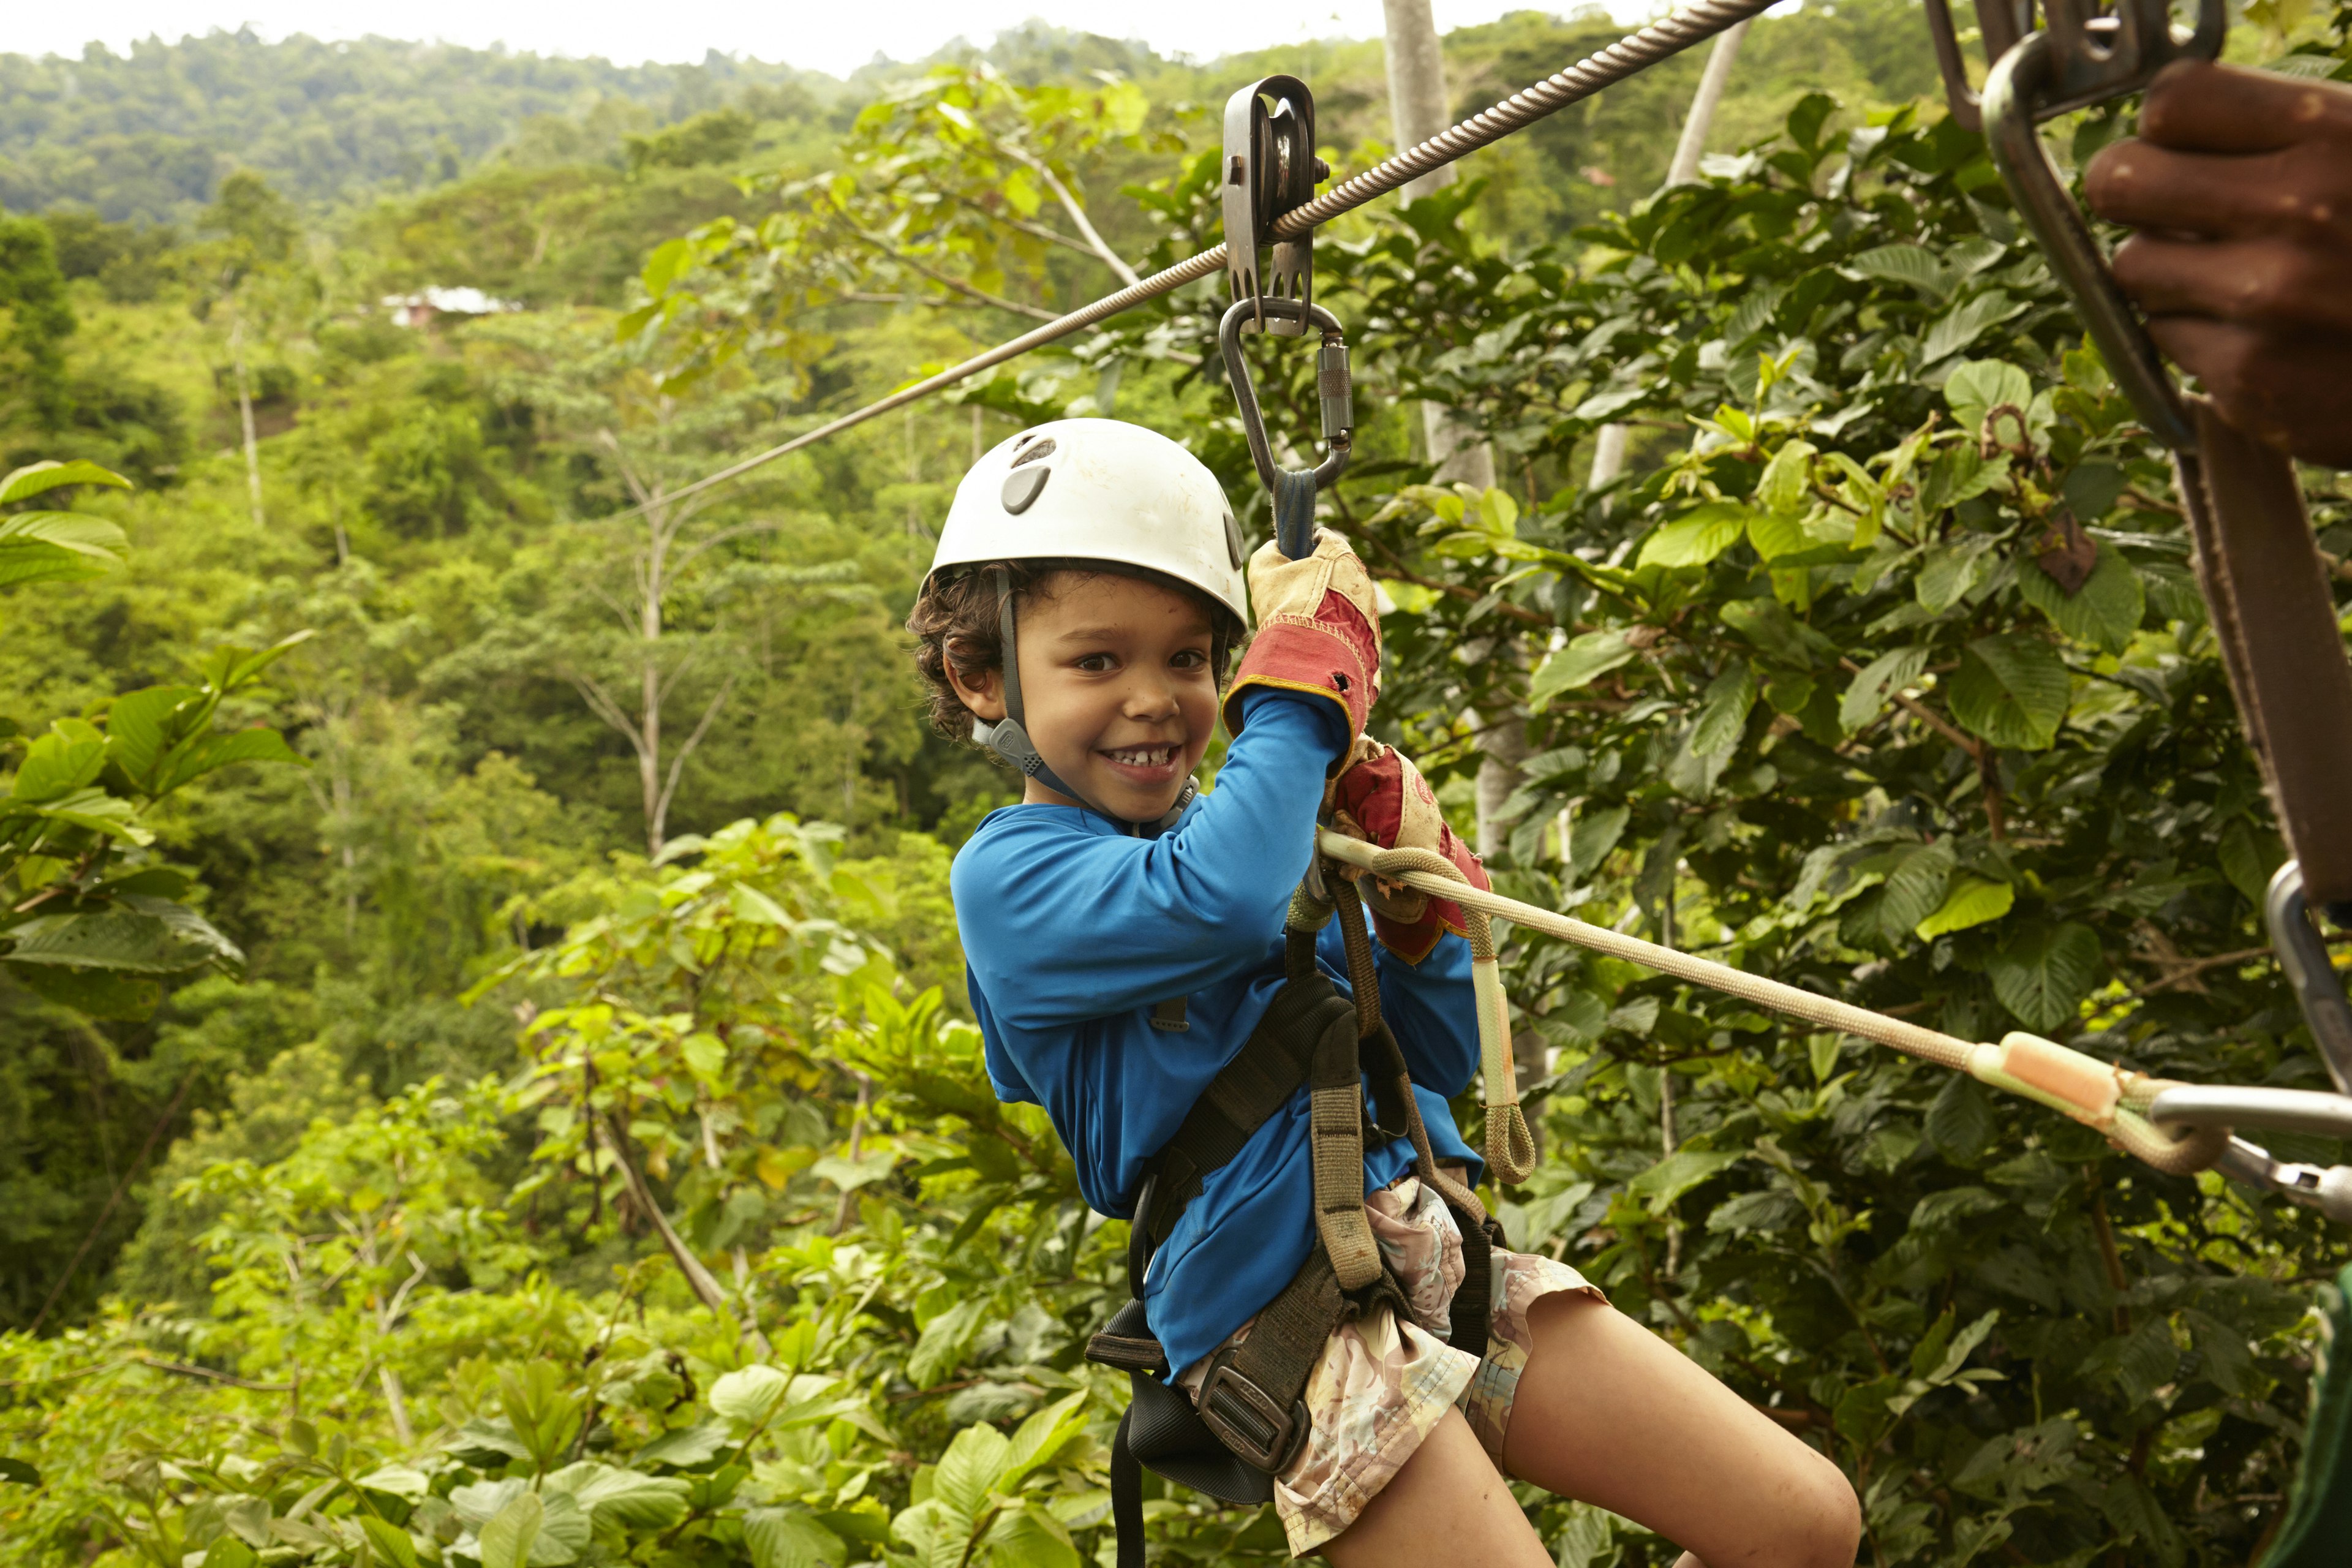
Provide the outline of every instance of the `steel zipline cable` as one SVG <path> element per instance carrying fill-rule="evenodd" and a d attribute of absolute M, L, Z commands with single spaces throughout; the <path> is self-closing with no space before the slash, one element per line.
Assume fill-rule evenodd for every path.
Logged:
<path fill-rule="evenodd" d="M 1663 18 L 1438 134 L 1350 178 L 1278 219 L 1272 228 L 1275 238 L 1293 238 L 1612 86 L 1766 10 L 1779 0 L 1703 0 Z M 1224 270 L 1227 249 L 1222 243 L 991 349 L 662 497 L 660 504 L 673 502 L 727 481 L 1101 321 L 1152 299 Z"/>

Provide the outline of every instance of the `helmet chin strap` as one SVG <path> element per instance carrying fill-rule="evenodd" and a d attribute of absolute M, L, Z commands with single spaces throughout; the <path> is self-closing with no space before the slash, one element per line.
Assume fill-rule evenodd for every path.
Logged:
<path fill-rule="evenodd" d="M 1154 821 L 1139 822 L 1123 818 L 1099 806 L 1052 772 L 1025 731 L 1018 664 L 1013 597 L 1009 574 L 999 567 L 991 572 L 997 597 L 1005 719 L 993 722 L 974 719 L 974 739 L 1038 782 L 1118 826 L 1125 834 L 1140 837 L 1163 831 L 1173 825 L 1198 793 L 1197 782 L 1188 779 L 1172 809 Z"/>

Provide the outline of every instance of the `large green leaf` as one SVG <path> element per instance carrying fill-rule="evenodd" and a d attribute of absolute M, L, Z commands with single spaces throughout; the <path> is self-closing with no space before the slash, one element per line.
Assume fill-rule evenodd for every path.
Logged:
<path fill-rule="evenodd" d="M 711 1408 L 724 1418 L 754 1426 L 768 1419 L 784 1400 L 790 1385 L 786 1375 L 776 1368 L 756 1364 L 726 1373 L 712 1384 L 708 1397 Z"/>
<path fill-rule="evenodd" d="M 169 900 L 142 895 L 128 895 L 110 908 L 37 918 L 11 930 L 16 944 L 8 957 L 17 963 L 56 965 L 156 975 L 180 974 L 211 963 L 234 969 L 245 962 L 241 950 L 195 911 Z"/>
<path fill-rule="evenodd" d="M 1004 1468 L 1012 1449 L 1008 1437 L 989 1426 L 976 1425 L 959 1431 L 940 1461 L 934 1479 L 933 1498 L 966 1518 L 978 1516 Z"/>
<path fill-rule="evenodd" d="M 377 1554 L 395 1568 L 419 1568 L 420 1561 L 413 1541 L 407 1531 L 371 1513 L 360 1516 L 360 1528 Z"/>
<path fill-rule="evenodd" d="M 126 489 L 132 488 L 130 479 L 87 460 L 69 461 L 43 460 L 16 468 L 0 479 L 0 506 L 10 505 L 65 485 L 89 484 Z"/>
<path fill-rule="evenodd" d="M 1997 746 L 2040 751 L 2050 747 L 2066 713 L 2071 695 L 2071 678 L 2061 658 L 2045 640 L 2023 634 L 2011 633 L 1979 638 L 1969 644 L 1948 690 L 1952 715 L 1965 729 Z"/>
<path fill-rule="evenodd" d="M 1861 730 L 1883 712 L 1890 698 L 1915 684 L 1927 668 L 1928 651 L 1924 646 L 1895 649 L 1871 661 L 1853 676 L 1842 700 L 1839 713 L 1840 724 L 1849 733 Z"/>
<path fill-rule="evenodd" d="M 744 1517 L 744 1538 L 755 1568 L 815 1568 L 844 1563 L 849 1554 L 841 1538 L 805 1511 L 797 1509 L 761 1508 L 749 1510 Z"/>
<path fill-rule="evenodd" d="M 2071 639 L 2109 654 L 2126 652 L 2146 613 L 2147 593 L 2139 574 L 2114 545 L 2102 541 L 2097 547 L 2097 562 L 2092 574 L 2072 596 L 2037 565 L 2021 565 L 2017 581 L 2022 597 L 2049 617 Z"/>
<path fill-rule="evenodd" d="M 529 1568 L 544 1521 L 545 1507 L 537 1493 L 519 1489 L 481 1529 L 479 1535 L 481 1568 Z"/>
<path fill-rule="evenodd" d="M 1550 699 L 1565 691 L 1580 688 L 1601 676 L 1633 660 L 1639 652 L 1625 630 L 1614 629 L 1582 633 L 1546 658 L 1529 680 L 1529 707 L 1539 710 Z"/>
<path fill-rule="evenodd" d="M 1932 324 L 1921 345 L 1921 363 L 1930 364 L 1973 343 L 1988 328 L 2018 315 L 2028 308 L 2028 301 L 2012 298 L 2000 289 L 1991 289 L 1972 296 Z"/>
<path fill-rule="evenodd" d="M 1939 906 L 1916 926 L 1916 935 L 1928 941 L 1939 935 L 1990 922 L 2007 914 L 2014 904 L 2015 889 L 2009 884 L 1964 876 L 1954 882 Z"/>
<path fill-rule="evenodd" d="M 667 1531 L 685 1518 L 688 1510 L 688 1481 L 676 1477 L 656 1477 L 595 1461 L 581 1461 L 549 1475 L 547 1486 L 568 1493 L 588 1513 L 592 1525 L 630 1531 Z"/>
<path fill-rule="evenodd" d="M 1685 1150 L 1671 1153 L 1632 1179 L 1626 1185 L 1629 1192 L 1647 1200 L 1652 1213 L 1662 1214 L 1678 1198 L 1746 1156 L 1739 1151 L 1701 1151 Z"/>
<path fill-rule="evenodd" d="M 1850 258 L 1839 270 L 1854 279 L 1896 282 L 1918 288 L 1940 298 L 1950 290 L 1956 279 L 1952 271 L 1926 248 L 1911 243 L 1896 243 L 1867 249 Z"/>
<path fill-rule="evenodd" d="M 113 758 L 127 776 L 153 794 L 152 775 L 165 752 L 186 739 L 186 717 L 202 706 L 203 693 L 192 687 L 159 685 L 127 693 L 116 699 L 107 711 L 107 731 Z"/>
<path fill-rule="evenodd" d="M 2079 1004 L 2097 982 L 2105 963 L 2097 934 L 2086 925 L 2068 923 L 2032 928 L 2018 934 L 2010 944 L 1988 962 L 1987 972 L 2000 1002 L 2028 1028 L 2047 1035 L 2077 1019 Z"/>
<path fill-rule="evenodd" d="M 33 739 L 18 766 L 11 791 L 13 799 L 35 803 L 55 801 L 93 784 L 105 763 L 105 737 L 95 726 L 79 718 L 54 721 L 49 732 Z"/>
<path fill-rule="evenodd" d="M 2008 405 L 2024 414 L 2034 397 L 2032 384 L 2025 372 L 2003 361 L 1966 361 L 1954 369 L 1947 380 L 1942 392 L 1957 423 L 1972 437 L 1981 438 L 1986 413 L 1995 406 Z M 2010 439 L 2013 432 L 2004 426 L 2001 437 Z"/>
<path fill-rule="evenodd" d="M 1703 504 L 1660 529 L 1644 542 L 1636 564 L 1674 568 L 1699 566 L 1713 561 L 1742 538 L 1753 515 L 1751 509 L 1736 502 L 1720 501 Z"/>
<path fill-rule="evenodd" d="M 1758 686 L 1753 667 L 1739 659 L 1716 678 L 1706 690 L 1689 744 L 1694 754 L 1704 757 L 1727 754 L 1735 749 L 1743 732 L 1747 718 L 1757 699 Z"/>

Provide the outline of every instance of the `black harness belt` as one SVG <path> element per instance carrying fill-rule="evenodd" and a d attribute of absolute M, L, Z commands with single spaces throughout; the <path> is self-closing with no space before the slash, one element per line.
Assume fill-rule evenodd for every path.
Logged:
<path fill-rule="evenodd" d="M 1414 1148 L 1416 1173 L 1446 1201 L 1463 1235 L 1465 1276 L 1451 1308 L 1451 1343 L 1482 1357 L 1488 1342 L 1490 1250 L 1501 1238 L 1474 1194 L 1436 1167 L 1401 1049 L 1381 1016 L 1363 913 L 1351 886 L 1335 883 L 1336 900 L 1358 998 L 1346 997 L 1316 966 L 1315 934 L 1329 909 L 1301 894 L 1286 937 L 1286 981 L 1242 1050 L 1217 1075 L 1147 1169 L 1132 1221 L 1127 1267 L 1131 1299 L 1089 1342 L 1087 1359 L 1129 1373 L 1132 1396 L 1114 1440 L 1110 1477 L 1120 1568 L 1142 1568 L 1141 1468 L 1226 1502 L 1253 1505 L 1271 1500 L 1273 1479 L 1297 1455 L 1311 1425 L 1301 1395 L 1318 1358 L 1334 1329 L 1382 1305 L 1409 1319 L 1405 1297 L 1373 1243 L 1362 1202 L 1364 1152 L 1406 1137 Z M 1244 1340 L 1212 1354 L 1196 1402 L 1181 1388 L 1147 1322 L 1141 1296 L 1150 1260 L 1210 1175 L 1231 1161 L 1302 1086 L 1309 1088 L 1317 1245 L 1298 1274 L 1255 1319 Z M 1371 1074 L 1373 1117 L 1365 1116 L 1363 1079 Z"/>

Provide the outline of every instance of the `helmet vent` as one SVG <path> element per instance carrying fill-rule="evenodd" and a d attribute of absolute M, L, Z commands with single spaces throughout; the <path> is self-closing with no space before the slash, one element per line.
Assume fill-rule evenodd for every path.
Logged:
<path fill-rule="evenodd" d="M 1049 437 L 1038 441 L 1034 445 L 1024 447 L 1013 460 L 1012 467 L 1016 468 L 1042 460 L 1053 455 L 1056 449 L 1056 443 Z"/>
<path fill-rule="evenodd" d="M 1001 492 L 1002 502 L 1006 512 L 1013 515 L 1022 514 L 1037 500 L 1050 477 L 1051 468 L 1041 467 L 1016 467 L 1003 481 Z"/>
<path fill-rule="evenodd" d="M 1228 552 L 1230 564 L 1238 571 L 1244 564 L 1244 550 L 1242 538 L 1236 519 L 1229 510 L 1223 517 L 1223 531 Z"/>

